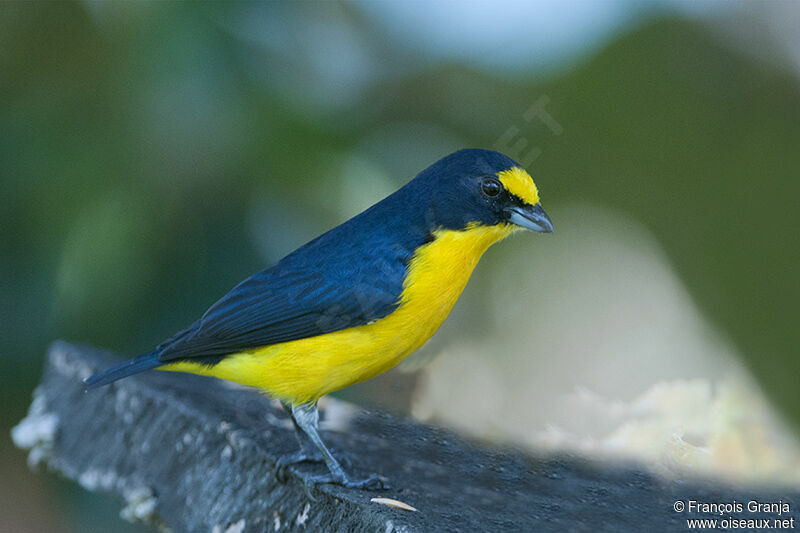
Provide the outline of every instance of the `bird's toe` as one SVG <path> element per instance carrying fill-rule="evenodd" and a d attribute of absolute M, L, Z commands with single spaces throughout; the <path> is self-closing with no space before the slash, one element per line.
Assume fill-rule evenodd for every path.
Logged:
<path fill-rule="evenodd" d="M 324 459 L 319 452 L 313 451 L 299 450 L 299 451 L 279 457 L 276 463 L 276 476 L 280 482 L 285 483 L 288 478 L 288 472 L 291 466 L 304 463 L 323 463 Z"/>

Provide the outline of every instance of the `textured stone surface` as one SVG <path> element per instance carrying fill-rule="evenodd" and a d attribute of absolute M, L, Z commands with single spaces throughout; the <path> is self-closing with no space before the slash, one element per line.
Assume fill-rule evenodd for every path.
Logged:
<path fill-rule="evenodd" d="M 117 360 L 113 354 L 57 341 L 50 349 L 42 383 L 37 389 L 29 414 L 12 433 L 16 444 L 30 450 L 29 463 L 43 463 L 91 490 L 111 491 L 124 499 L 124 516 L 181 531 L 210 531 L 223 532 L 293 530 L 408 531 L 557 531 L 685 530 L 687 518 L 722 518 L 715 514 L 679 513 L 672 510 L 676 499 L 709 502 L 790 501 L 790 514 L 732 513 L 733 518 L 799 518 L 793 502 L 800 502 L 797 492 L 735 488 L 703 482 L 664 481 L 632 468 L 594 464 L 571 457 L 528 457 L 512 452 L 480 448 L 446 432 L 384 415 L 354 409 L 340 402 L 329 401 L 322 435 L 356 476 L 378 472 L 390 479 L 391 491 L 369 492 L 324 485 L 308 493 L 302 481 L 292 472 L 284 484 L 275 478 L 275 460 L 297 447 L 290 424 L 278 405 L 259 394 L 208 378 L 163 372 L 148 372 L 84 394 L 81 379 Z M 369 501 L 374 497 L 395 498 L 416 507 L 418 512 L 399 510 Z M 323 466 L 307 465 L 302 471 L 325 471 Z"/>

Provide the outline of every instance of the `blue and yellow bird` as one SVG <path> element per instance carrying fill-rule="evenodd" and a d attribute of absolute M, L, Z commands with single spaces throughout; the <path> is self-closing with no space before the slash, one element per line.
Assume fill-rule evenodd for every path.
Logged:
<path fill-rule="evenodd" d="M 456 152 L 431 165 L 398 191 L 363 212 L 289 254 L 275 265 L 246 279 L 208 309 L 200 319 L 160 344 L 151 352 L 94 375 L 85 381 L 86 388 L 94 388 L 136 373 L 155 368 L 212 376 L 254 387 L 282 401 L 292 417 L 301 447 L 299 452 L 281 460 L 281 466 L 309 460 L 325 461 L 330 474 L 307 479 L 311 483 L 336 483 L 351 487 L 381 486 L 380 477 L 352 481 L 321 440 L 318 430 L 317 399 L 327 394 L 371 378 L 391 368 L 420 347 L 434 334 L 453 308 L 482 254 L 493 244 L 522 228 L 544 233 L 553 232 L 552 223 L 540 205 L 538 189 L 530 175 L 506 155 L 490 150 L 469 149 Z"/>

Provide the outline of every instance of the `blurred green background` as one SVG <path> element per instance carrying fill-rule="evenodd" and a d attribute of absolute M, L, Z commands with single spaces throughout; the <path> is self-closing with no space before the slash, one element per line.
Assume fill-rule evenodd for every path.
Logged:
<path fill-rule="evenodd" d="M 448 324 L 426 350 L 433 355 L 459 341 L 498 338 L 486 346 L 487 361 L 508 350 L 535 362 L 553 353 L 537 349 L 545 314 L 559 317 L 553 351 L 570 344 L 576 369 L 597 358 L 591 331 L 557 310 L 561 297 L 578 286 L 568 267 L 581 263 L 581 279 L 601 288 L 621 269 L 617 250 L 639 246 L 625 231 L 643 235 L 675 282 L 665 293 L 684 294 L 701 322 L 728 346 L 791 426 L 800 421 L 798 301 L 800 254 L 800 89 L 800 11 L 794 3 L 617 2 L 503 3 L 487 11 L 478 3 L 227 3 L 114 2 L 3 3 L 0 8 L 0 250 L 2 403 L 0 417 L 5 433 L 25 415 L 48 343 L 57 338 L 86 342 L 135 356 L 190 322 L 240 280 L 393 191 L 438 158 L 463 147 L 496 148 L 524 163 L 536 180 L 557 232 L 548 238 L 518 237 L 490 252 Z M 121 528 L 117 504 L 49 476 L 28 473 L 22 452 L 0 438 L 0 529 L 7 531 L 97 531 Z M 425 369 L 391 376 L 343 393 L 343 397 L 408 414 Z M 514 315 L 519 328 L 540 333 L 525 346 L 503 347 L 502 323 L 491 318 L 502 290 L 530 302 Z M 620 247 L 599 245 L 592 264 L 569 256 L 576 238 L 595 235 L 585 245 L 616 239 Z M 582 384 L 597 387 L 636 379 L 622 362 Z M 614 295 L 588 291 L 600 314 L 617 317 Z M 627 339 L 639 327 L 621 319 L 601 331 L 611 339 Z M 639 346 L 670 344 L 688 325 L 662 337 L 644 338 Z M 567 272 L 555 278 L 534 267 L 546 256 L 549 272 Z M 657 356 L 669 366 L 671 354 L 686 350 L 679 345 Z M 652 379 L 693 376 L 678 369 Z M 659 299 L 642 303 L 658 309 Z"/>

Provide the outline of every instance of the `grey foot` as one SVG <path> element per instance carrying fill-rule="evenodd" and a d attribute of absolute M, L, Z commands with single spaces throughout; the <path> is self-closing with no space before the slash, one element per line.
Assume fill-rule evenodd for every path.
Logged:
<path fill-rule="evenodd" d="M 305 476 L 304 481 L 307 488 L 312 488 L 320 484 L 334 484 L 349 488 L 363 489 L 368 490 L 385 490 L 390 488 L 385 478 L 376 475 L 365 479 L 357 480 L 351 479 L 345 475 L 335 475 L 328 473 L 323 475 L 311 476 Z"/>
<path fill-rule="evenodd" d="M 276 463 L 276 476 L 279 481 L 283 483 L 288 479 L 288 471 L 291 466 L 304 463 L 324 463 L 324 459 L 320 453 L 316 451 L 310 451 L 300 450 L 296 452 L 279 457 Z"/>

